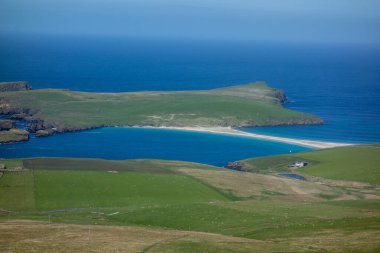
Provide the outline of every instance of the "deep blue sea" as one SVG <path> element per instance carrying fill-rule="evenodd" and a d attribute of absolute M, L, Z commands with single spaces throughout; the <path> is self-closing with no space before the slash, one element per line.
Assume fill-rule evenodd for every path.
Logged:
<path fill-rule="evenodd" d="M 270 86 L 283 89 L 291 101 L 286 107 L 318 115 L 325 120 L 325 124 L 320 126 L 271 127 L 243 129 L 252 132 L 297 138 L 358 143 L 380 143 L 380 46 L 338 45 L 232 43 L 211 41 L 147 40 L 122 38 L 70 37 L 26 37 L 8 36 L 0 38 L 0 81 L 28 80 L 34 88 L 60 88 L 87 91 L 119 92 L 123 91 L 208 89 L 260 80 L 266 81 Z M 32 139 L 29 143 L 0 145 L 0 157 L 52 156 L 99 157 L 113 159 L 140 158 L 155 158 L 176 159 L 222 165 L 228 161 L 257 156 L 300 151 L 306 149 L 286 144 L 269 142 L 230 136 L 182 132 L 169 132 L 165 130 L 151 130 L 116 128 L 105 128 L 88 131 L 64 134 L 42 139 Z"/>

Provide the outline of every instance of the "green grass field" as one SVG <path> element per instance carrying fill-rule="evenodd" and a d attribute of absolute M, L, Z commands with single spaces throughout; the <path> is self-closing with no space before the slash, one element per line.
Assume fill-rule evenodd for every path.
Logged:
<path fill-rule="evenodd" d="M 220 168 L 208 165 L 190 162 L 167 160 L 144 159 L 122 160 L 108 160 L 84 158 L 49 158 L 29 158 L 20 160 L 14 159 L 0 159 L 0 163 L 10 164 L 12 166 L 10 163 L 18 164 L 18 166 L 22 166 L 27 169 L 36 170 L 53 170 L 55 171 L 68 169 L 78 171 L 88 170 L 93 171 L 108 171 L 112 170 L 121 172 L 124 171 L 149 172 L 160 173 L 171 173 L 177 168 L 194 168 L 194 167 L 207 170 L 211 170 L 220 169 Z"/>
<path fill-rule="evenodd" d="M 281 92 L 269 87 L 264 83 L 252 83 L 250 84 L 206 91 L 151 92 L 107 93 L 95 93 L 77 92 L 65 90 L 37 90 L 0 93 L 0 101 L 4 101 L 13 107 L 20 108 L 29 108 L 38 111 L 34 116 L 42 119 L 52 124 L 62 131 L 73 129 L 81 129 L 91 127 L 122 125 L 167 126 L 235 126 L 293 124 L 309 124 L 322 123 L 321 119 L 315 116 L 282 108 L 280 101 Z"/>
<path fill-rule="evenodd" d="M 283 155 L 268 157 L 250 159 L 241 161 L 248 170 L 260 172 L 287 172 L 290 170 L 286 167 L 296 161 L 304 161 L 309 162 L 309 165 L 303 168 L 301 168 L 296 172 L 313 176 L 337 180 L 346 180 L 364 182 L 375 184 L 380 184 L 380 145 L 361 145 L 341 148 L 329 149 L 307 152 L 291 155 Z"/>
<path fill-rule="evenodd" d="M 73 171 L 35 171 L 34 174 L 36 207 L 40 210 L 45 210 L 71 208 L 112 207 L 124 207 L 134 205 L 160 205 L 176 203 L 195 202 L 222 201 L 227 199 L 215 190 L 189 177 L 176 174 L 162 174 L 131 172 L 111 173 L 107 172 Z"/>
<path fill-rule="evenodd" d="M 28 171 L 12 172 L 5 172 L 0 181 L 0 188 L 3 194 L 0 195 L 0 208 L 13 211 L 24 210 L 46 210 L 72 208 L 124 207 L 128 206 L 170 204 L 177 203 L 221 201 L 229 200 L 230 196 L 193 178 L 174 172 L 169 168 L 165 169 L 160 168 L 165 161 L 157 161 L 152 160 L 110 161 L 95 159 L 85 159 L 39 158 L 37 159 L 24 159 L 25 168 L 41 166 Z M 21 161 L 13 160 L 5 164 L 9 167 L 20 165 Z M 166 162 L 175 167 L 178 162 L 171 162 Z M 184 163 L 180 166 L 188 166 L 193 163 Z M 86 160 L 88 165 L 83 166 Z M 138 170 L 136 165 L 141 165 Z M 67 169 L 62 168 L 63 164 Z"/>
<path fill-rule="evenodd" d="M 75 238 L 88 238 L 89 228 L 94 229 L 94 235 L 102 229 L 114 235 L 105 239 L 105 231 L 92 243 L 112 241 L 113 245 L 123 245 L 122 234 L 128 238 L 130 243 L 139 243 L 146 246 L 130 252 L 256 252 L 375 252 L 380 249 L 378 241 L 380 234 L 380 213 L 379 190 L 376 185 L 351 185 L 347 187 L 326 183 L 322 185 L 318 183 L 297 181 L 268 174 L 268 169 L 279 170 L 278 164 L 293 161 L 273 156 L 252 165 L 260 164 L 262 173 L 238 172 L 200 164 L 176 161 L 146 160 L 111 161 L 95 159 L 40 158 L 26 159 L 0 160 L 9 168 L 24 167 L 25 171 L 5 172 L 0 179 L 0 225 L 0 232 L 9 236 L 8 241 L 17 237 L 20 242 L 30 237 L 29 228 L 49 236 L 35 239 L 46 244 L 34 244 L 35 252 L 48 251 L 48 245 L 56 245 L 51 240 L 64 240 L 67 247 L 78 245 L 90 246 L 84 241 L 75 241 Z M 296 154 L 298 158 L 307 158 L 314 163 L 310 168 L 334 161 L 326 159 L 340 154 L 352 154 L 353 147 Z M 358 146 L 355 158 L 359 164 L 372 157 L 378 146 Z M 7 230 L 8 221 L 20 222 L 19 219 L 40 221 L 34 225 L 14 223 L 18 237 Z M 337 198 L 325 198 L 318 196 L 325 192 L 337 193 Z M 79 224 L 66 226 L 66 230 L 57 229 L 58 224 Z M 29 244 L 21 244 L 19 252 L 26 249 Z M 376 172 L 377 167 L 372 167 L 366 173 Z M 11 246 L 6 238 L 1 243 Z"/>
<path fill-rule="evenodd" d="M 4 159 L 0 158 L 0 164 L 2 164 L 10 168 L 24 167 L 23 166 L 23 160 L 21 159 Z"/>
<path fill-rule="evenodd" d="M 3 174 L 0 179 L 0 209 L 15 210 L 15 211 L 24 210 L 35 210 L 34 185 L 33 172 L 29 171 L 27 172 L 8 172 Z"/>

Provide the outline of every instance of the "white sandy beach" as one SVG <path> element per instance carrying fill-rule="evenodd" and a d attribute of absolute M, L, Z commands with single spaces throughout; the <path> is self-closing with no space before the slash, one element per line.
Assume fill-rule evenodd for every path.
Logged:
<path fill-rule="evenodd" d="M 169 127 L 139 127 L 142 128 L 147 128 L 168 129 L 186 131 L 205 132 L 207 133 L 222 134 L 246 137 L 260 139 L 273 141 L 287 143 L 320 149 L 347 146 L 354 144 L 346 143 L 328 142 L 307 140 L 301 139 L 297 139 L 281 137 L 266 135 L 252 133 L 241 131 L 228 127 Z"/>

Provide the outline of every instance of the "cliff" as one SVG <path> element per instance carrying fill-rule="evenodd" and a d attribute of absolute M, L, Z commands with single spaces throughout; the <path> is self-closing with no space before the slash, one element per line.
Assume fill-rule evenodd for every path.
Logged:
<path fill-rule="evenodd" d="M 12 128 L 15 128 L 16 126 L 16 122 L 11 120 L 0 120 L 0 131 L 4 130 L 8 130 Z"/>
<path fill-rule="evenodd" d="M 0 82 L 0 92 L 4 92 L 19 91 L 31 90 L 32 89 L 31 85 L 27 82 L 23 81 L 19 81 L 15 82 Z"/>

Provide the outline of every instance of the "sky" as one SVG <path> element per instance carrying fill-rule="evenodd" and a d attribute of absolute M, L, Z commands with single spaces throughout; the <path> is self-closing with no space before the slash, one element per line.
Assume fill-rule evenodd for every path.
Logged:
<path fill-rule="evenodd" d="M 250 0 L 99 0 L 66 0 L 62 1 L 46 0 L 0 0 L 0 35 L 14 34 L 28 35 L 75 36 L 79 35 L 98 36 L 124 36 L 142 38 L 168 38 L 196 40 L 214 40 L 290 42 L 365 44 L 380 45 L 380 1 L 376 0 L 264 0 L 260 1 Z"/>

